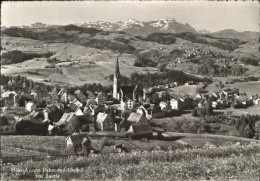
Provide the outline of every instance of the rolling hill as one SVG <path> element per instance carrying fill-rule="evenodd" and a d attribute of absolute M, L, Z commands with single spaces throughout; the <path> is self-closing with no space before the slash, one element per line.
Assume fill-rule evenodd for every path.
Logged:
<path fill-rule="evenodd" d="M 198 34 L 195 29 L 186 24 L 179 23 L 173 19 L 166 19 L 164 20 L 149 22 L 142 22 L 131 20 L 124 22 L 118 23 L 117 28 L 112 28 L 113 26 L 108 23 L 102 22 L 96 22 L 97 27 L 89 23 L 77 25 L 53 26 L 37 23 L 29 27 L 13 27 L 4 29 L 1 33 L 1 38 L 2 54 L 5 53 L 6 57 L 16 57 L 17 50 L 20 52 L 17 61 L 4 60 L 9 64 L 2 67 L 3 74 L 21 74 L 40 82 L 74 85 L 72 84 L 81 85 L 87 83 L 100 83 L 106 85 L 110 85 L 111 83 L 106 76 L 113 74 L 115 64 L 116 56 L 120 55 L 120 67 L 127 77 L 132 73 L 137 73 L 158 72 L 157 67 L 163 64 L 167 64 L 169 69 L 185 70 L 186 73 L 197 74 L 197 65 L 200 64 L 202 59 L 211 58 L 214 62 L 227 60 L 233 63 L 233 57 L 238 58 L 242 56 L 256 59 L 258 56 L 258 49 L 253 47 L 258 47 L 259 42 L 251 40 L 218 37 L 212 34 Z M 141 30 L 150 26 L 150 30 Z M 55 68 L 59 70 L 55 74 Z M 188 68 L 194 65 L 194 68 Z M 142 33 L 138 33 L 139 29 Z"/>

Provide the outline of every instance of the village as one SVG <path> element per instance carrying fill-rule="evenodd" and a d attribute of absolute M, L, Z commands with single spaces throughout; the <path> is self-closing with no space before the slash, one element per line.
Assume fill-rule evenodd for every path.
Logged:
<path fill-rule="evenodd" d="M 260 97 L 257 95 L 248 95 L 245 93 L 240 93 L 238 89 L 230 89 L 224 88 L 219 92 L 209 93 L 203 89 L 208 85 L 202 82 L 197 85 L 197 95 L 194 97 L 188 94 L 184 95 L 170 95 L 167 90 L 170 88 L 178 87 L 178 83 L 174 82 L 166 85 L 160 85 L 141 89 L 139 85 L 122 85 L 118 58 L 113 81 L 113 88 L 112 93 L 94 92 L 77 90 L 71 95 L 66 88 L 55 88 L 45 95 L 41 95 L 33 88 L 32 83 L 28 92 L 17 92 L 13 90 L 13 86 L 16 82 L 15 78 L 9 80 L 7 85 L 1 85 L 1 100 L 2 104 L 1 108 L 2 132 L 5 135 L 66 135 L 67 147 L 74 147 L 76 154 L 78 146 L 81 150 L 83 143 L 90 146 L 90 140 L 89 136 L 96 137 L 118 137 L 134 139 L 154 139 L 171 140 L 171 137 L 167 134 L 167 123 L 161 124 L 156 124 L 152 119 L 162 119 L 168 117 L 180 116 L 183 114 L 190 114 L 194 117 L 197 117 L 214 114 L 214 110 L 230 108 L 246 108 L 253 105 L 260 106 Z M 186 86 L 195 84 L 191 81 L 185 83 Z M 231 114 L 229 110 L 226 114 Z"/>

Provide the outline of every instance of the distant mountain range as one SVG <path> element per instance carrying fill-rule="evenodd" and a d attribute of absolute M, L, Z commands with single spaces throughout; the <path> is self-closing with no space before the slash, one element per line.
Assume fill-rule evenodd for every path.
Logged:
<path fill-rule="evenodd" d="M 94 22 L 90 22 L 76 23 L 77 26 L 82 27 L 93 28 L 100 29 L 106 31 L 121 31 L 126 32 L 132 35 L 146 35 L 157 32 L 166 33 L 177 33 L 188 32 L 202 34 L 206 34 L 217 37 L 226 38 L 235 38 L 243 40 L 250 40 L 259 38 L 259 32 L 243 31 L 245 32 L 238 32 L 232 29 L 227 29 L 219 31 L 212 33 L 204 29 L 196 29 L 190 26 L 191 25 L 178 22 L 173 18 L 165 18 L 167 19 L 162 19 L 154 21 L 145 22 L 132 19 L 128 19 L 128 20 L 124 22 L 120 21 L 115 23 L 109 22 L 100 21 Z M 31 25 L 30 27 L 26 26 L 22 26 L 22 28 L 43 28 L 58 27 L 58 25 L 49 25 L 38 22 Z M 7 27 L 1 27 L 2 31 Z"/>
<path fill-rule="evenodd" d="M 139 21 L 132 19 L 128 19 L 127 21 L 123 22 L 115 22 L 117 23 L 105 22 L 101 21 L 95 22 L 90 22 L 77 24 L 78 26 L 85 27 L 91 27 L 99 29 L 101 29 L 109 31 L 122 31 L 135 35 L 144 35 L 154 33 L 156 32 L 171 33 L 191 32 L 194 33 L 197 31 L 187 23 L 185 24 L 177 22 L 174 18 L 168 18 L 166 19 L 161 19 L 157 21 L 151 21 L 147 22 Z"/>
<path fill-rule="evenodd" d="M 232 29 L 226 29 L 224 30 L 218 31 L 211 34 L 212 36 L 226 38 L 235 38 L 239 39 L 246 40 L 258 39 L 259 37 L 259 32 L 243 31 L 245 32 L 238 32 Z"/>

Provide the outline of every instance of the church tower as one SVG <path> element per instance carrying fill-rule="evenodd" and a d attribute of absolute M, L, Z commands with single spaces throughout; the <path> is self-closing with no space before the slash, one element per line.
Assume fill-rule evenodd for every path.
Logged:
<path fill-rule="evenodd" d="M 120 86 L 121 74 L 120 76 L 119 65 L 118 58 L 117 56 L 116 69 L 114 76 L 113 89 L 113 98 L 114 98 L 118 100 L 120 99 L 118 91 L 118 89 Z"/>

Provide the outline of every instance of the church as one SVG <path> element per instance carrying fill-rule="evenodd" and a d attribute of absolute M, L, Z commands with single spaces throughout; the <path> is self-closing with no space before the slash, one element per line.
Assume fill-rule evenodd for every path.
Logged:
<path fill-rule="evenodd" d="M 138 85 L 130 85 L 132 86 L 126 85 L 121 85 L 121 76 L 119 68 L 119 63 L 118 58 L 117 56 L 116 68 L 114 76 L 113 85 L 113 98 L 120 101 L 121 103 L 121 109 L 125 110 L 125 107 L 131 109 L 135 106 L 134 105 L 138 100 L 139 93 L 140 89 Z"/>

